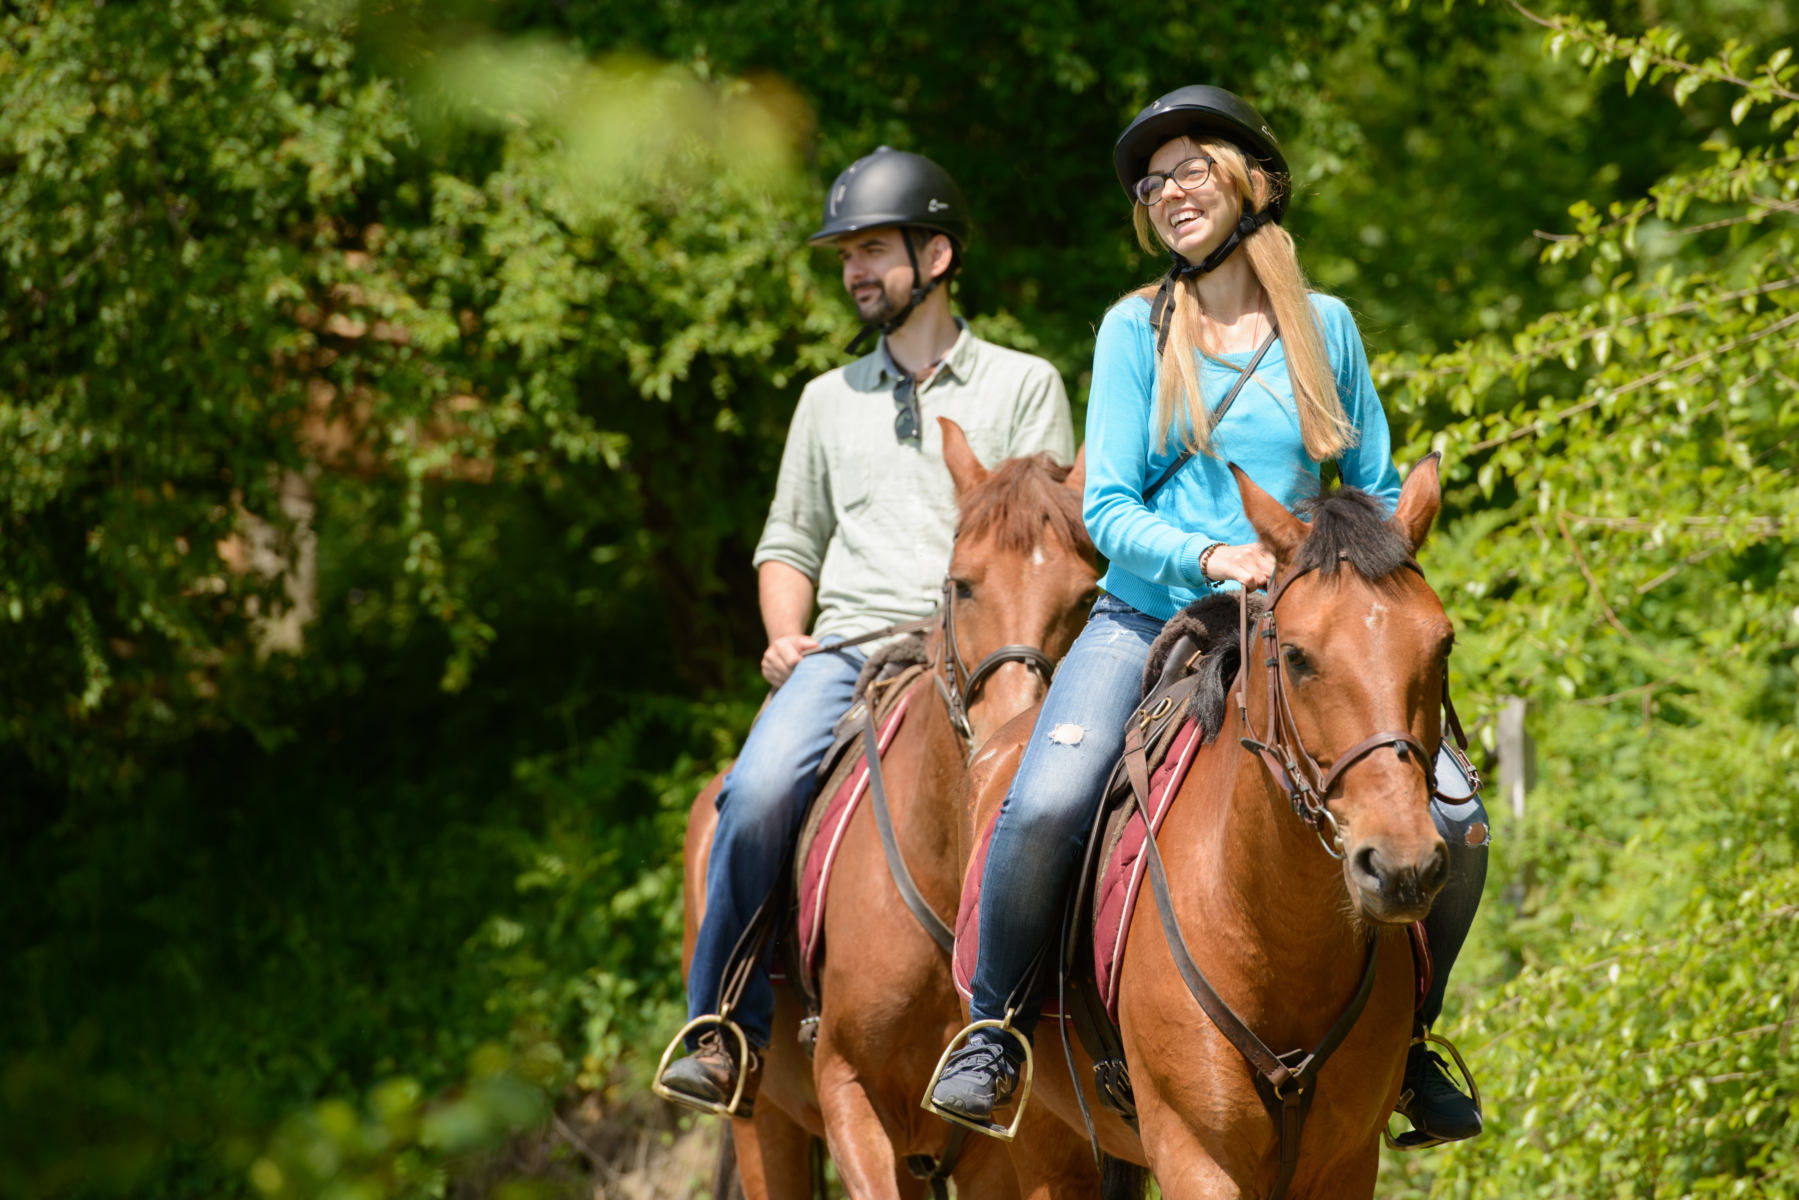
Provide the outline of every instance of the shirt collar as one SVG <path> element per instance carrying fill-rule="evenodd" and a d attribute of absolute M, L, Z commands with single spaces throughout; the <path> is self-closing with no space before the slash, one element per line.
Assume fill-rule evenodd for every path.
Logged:
<path fill-rule="evenodd" d="M 976 340 L 964 319 L 955 316 L 954 320 L 959 336 L 926 386 L 934 385 L 946 371 L 962 382 L 967 382 L 971 375 L 975 353 L 974 344 Z M 888 348 L 886 335 L 881 335 L 875 355 L 877 383 L 883 386 L 896 383 L 907 376 L 893 359 Z"/>

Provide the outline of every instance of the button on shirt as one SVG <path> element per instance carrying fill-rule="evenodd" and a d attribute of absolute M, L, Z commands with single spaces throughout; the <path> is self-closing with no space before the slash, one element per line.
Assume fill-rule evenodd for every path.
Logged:
<path fill-rule="evenodd" d="M 787 437 L 774 498 L 753 562 L 783 561 L 816 581 L 818 611 L 812 635 L 850 637 L 931 614 L 938 606 L 958 518 L 953 482 L 943 461 L 940 416 L 960 424 L 977 459 L 990 468 L 1011 457 L 1046 451 L 1063 464 L 1073 460 L 1073 427 L 1063 381 L 1047 360 L 980 341 L 959 321 L 960 337 L 929 379 L 915 385 L 920 435 L 902 443 L 895 434 L 896 388 L 905 377 L 888 354 L 885 337 L 874 352 L 811 381 L 802 394 Z"/>

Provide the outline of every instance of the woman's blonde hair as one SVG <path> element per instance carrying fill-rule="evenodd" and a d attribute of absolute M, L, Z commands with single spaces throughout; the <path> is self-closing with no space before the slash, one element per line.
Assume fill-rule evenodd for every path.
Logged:
<path fill-rule="evenodd" d="M 1334 460 L 1356 442 L 1356 431 L 1342 404 L 1321 331 L 1308 300 L 1308 286 L 1290 235 L 1278 223 L 1268 222 L 1244 238 L 1238 248 L 1271 303 L 1280 332 L 1306 454 L 1318 463 Z M 1156 420 L 1158 452 L 1166 448 L 1170 432 L 1177 432 L 1185 448 L 1212 455 L 1209 410 L 1201 391 L 1197 355 L 1222 362 L 1214 348 L 1206 344 L 1196 275 L 1174 285 L 1167 341 L 1160 355 Z M 1213 175 L 1226 189 L 1234 189 L 1244 207 L 1259 211 L 1274 202 L 1276 183 L 1261 166 L 1228 141 L 1193 139 L 1200 152 L 1214 159 Z M 1133 220 L 1140 245 L 1150 252 L 1167 252 L 1142 204 L 1133 204 Z M 1132 293 L 1153 301 L 1160 281 Z"/>

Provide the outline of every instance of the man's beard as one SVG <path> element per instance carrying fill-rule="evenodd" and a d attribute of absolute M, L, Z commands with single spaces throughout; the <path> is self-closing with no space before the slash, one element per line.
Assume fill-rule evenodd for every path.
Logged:
<path fill-rule="evenodd" d="M 868 324 L 885 325 L 898 314 L 900 306 L 894 303 L 884 287 L 881 287 L 869 300 L 856 299 L 857 312 L 860 319 Z"/>

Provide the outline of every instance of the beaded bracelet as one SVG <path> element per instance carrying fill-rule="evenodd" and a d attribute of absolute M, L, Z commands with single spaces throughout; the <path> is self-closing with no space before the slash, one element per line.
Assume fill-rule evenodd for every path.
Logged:
<path fill-rule="evenodd" d="M 1223 542 L 1214 542 L 1204 549 L 1198 559 L 1198 568 L 1203 579 L 1211 581 L 1208 569 L 1209 560 L 1216 551 L 1222 547 Z"/>

